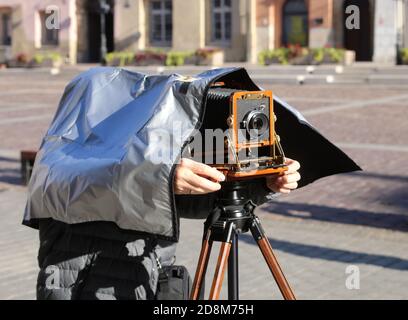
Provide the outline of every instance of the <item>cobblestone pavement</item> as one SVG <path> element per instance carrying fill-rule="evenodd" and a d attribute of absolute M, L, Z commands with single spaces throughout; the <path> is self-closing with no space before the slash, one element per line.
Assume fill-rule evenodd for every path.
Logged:
<path fill-rule="evenodd" d="M 256 209 L 277 256 L 299 299 L 408 299 L 408 88 L 400 85 L 269 85 L 265 81 L 264 86 L 294 105 L 327 137 L 341 147 L 363 167 L 363 172 L 326 178 Z M 68 69 L 55 77 L 44 71 L 0 71 L 0 299 L 35 299 L 37 240 L 38 232 L 20 225 L 25 199 L 26 188 L 20 184 L 19 167 L 19 151 L 23 149 L 36 149 L 51 119 L 65 84 L 77 71 Z M 249 235 L 240 235 L 240 298 L 281 299 L 280 295 L 257 247 Z M 203 221 L 183 220 L 177 262 L 186 265 L 193 275 L 199 252 Z M 346 288 L 348 266 L 358 266 L 360 278 L 360 289 L 352 290 Z M 215 244 L 207 279 L 209 289 L 218 248 Z M 226 297 L 224 284 L 222 297 Z"/>

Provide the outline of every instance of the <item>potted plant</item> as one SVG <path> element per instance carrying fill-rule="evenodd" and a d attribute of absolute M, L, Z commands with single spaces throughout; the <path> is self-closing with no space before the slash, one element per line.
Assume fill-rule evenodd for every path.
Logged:
<path fill-rule="evenodd" d="M 196 60 L 196 64 L 199 65 L 214 66 L 218 66 L 223 65 L 224 61 L 224 52 L 222 49 L 216 48 L 212 48 L 206 47 L 208 48 L 201 48 L 196 50 L 195 54 Z"/>
<path fill-rule="evenodd" d="M 263 65 L 280 64 L 288 64 L 289 62 L 288 58 L 289 56 L 289 50 L 286 48 L 277 48 L 279 49 L 269 50 L 264 50 L 259 53 L 258 58 L 259 63 Z"/>
<path fill-rule="evenodd" d="M 134 57 L 134 64 L 137 66 L 160 65 L 165 65 L 166 60 L 167 56 L 166 53 L 160 50 L 149 49 L 147 50 L 141 51 L 136 53 Z"/>
<path fill-rule="evenodd" d="M 344 62 L 344 58 L 345 50 L 341 49 L 331 48 L 325 47 L 327 48 L 318 48 L 312 49 L 312 53 L 313 59 L 316 64 L 335 64 L 342 63 Z"/>
<path fill-rule="evenodd" d="M 7 67 L 12 68 L 19 68 L 26 67 L 29 61 L 28 55 L 25 53 L 18 53 L 15 58 L 8 61 L 7 63 Z"/>
<path fill-rule="evenodd" d="M 40 67 L 59 68 L 62 64 L 62 59 L 61 55 L 57 52 L 46 52 L 44 53 L 39 53 L 35 54 L 28 64 L 28 67 Z"/>
<path fill-rule="evenodd" d="M 401 61 L 403 63 L 401 64 L 408 65 L 408 48 L 404 48 L 400 50 Z"/>
<path fill-rule="evenodd" d="M 106 55 L 106 65 L 111 66 L 121 66 L 119 67 L 130 65 L 134 65 L 135 59 L 135 54 L 132 52 L 111 52 Z"/>
<path fill-rule="evenodd" d="M 289 63 L 296 65 L 308 65 L 313 64 L 313 60 L 311 56 L 310 50 L 307 48 L 302 47 L 300 44 L 296 44 L 292 45 L 291 44 L 287 46 L 288 50 L 288 57 Z"/>
<path fill-rule="evenodd" d="M 183 52 L 171 51 L 167 53 L 166 64 L 166 66 L 179 66 L 189 64 L 195 64 L 195 57 L 194 52 L 189 52 L 191 51 Z"/>

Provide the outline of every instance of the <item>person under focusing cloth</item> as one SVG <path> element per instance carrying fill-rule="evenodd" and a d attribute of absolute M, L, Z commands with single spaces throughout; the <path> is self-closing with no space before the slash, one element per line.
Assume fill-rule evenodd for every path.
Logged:
<path fill-rule="evenodd" d="M 67 224 L 50 218 L 39 221 L 40 247 L 38 257 L 40 268 L 37 285 L 37 299 L 73 299 L 156 299 L 156 294 L 158 273 L 156 263 L 156 255 L 160 256 L 160 262 L 162 266 L 172 265 L 175 260 L 176 243 L 170 241 L 160 240 L 129 230 L 124 230 L 111 222 L 92 222 L 77 224 Z M 196 197 L 203 200 L 202 196 L 214 194 L 221 189 L 221 183 L 225 178 L 221 172 L 214 168 L 187 158 L 182 158 L 175 168 L 173 184 L 178 210 L 183 218 L 183 210 L 182 197 Z M 265 178 L 267 187 L 271 193 L 287 194 L 297 188 L 300 176 L 299 171 L 300 165 L 298 161 L 286 158 L 286 165 L 289 169 L 280 175 L 272 175 Z M 191 202 L 200 207 L 200 200 Z"/>
<path fill-rule="evenodd" d="M 160 299 L 160 269 L 175 265 L 176 248 L 180 232 L 179 218 L 204 219 L 216 208 L 219 191 L 225 178 L 221 172 L 212 167 L 185 157 L 178 161 L 179 154 L 183 155 L 184 145 L 200 125 L 200 115 L 205 114 L 207 89 L 214 83 L 221 82 L 227 87 L 253 91 L 260 90 L 243 68 L 222 68 L 209 70 L 192 77 L 176 75 L 147 75 L 118 68 L 94 68 L 79 75 L 67 85 L 54 118 L 40 148 L 28 189 L 28 197 L 23 224 L 39 230 L 40 243 L 38 256 L 39 268 L 37 283 L 37 299 Z M 290 158 L 285 159 L 288 170 L 279 175 L 271 175 L 246 183 L 247 193 L 256 206 L 270 200 L 273 193 L 286 194 L 329 175 L 362 170 L 355 162 L 318 132 L 296 109 L 274 96 L 274 111 L 279 122 L 279 135 L 284 137 L 282 147 Z M 175 121 L 182 124 L 182 141 L 163 146 L 157 138 L 156 129 L 172 132 Z M 153 162 L 151 156 L 155 150 L 168 150 L 176 147 L 170 162 L 163 161 Z"/>

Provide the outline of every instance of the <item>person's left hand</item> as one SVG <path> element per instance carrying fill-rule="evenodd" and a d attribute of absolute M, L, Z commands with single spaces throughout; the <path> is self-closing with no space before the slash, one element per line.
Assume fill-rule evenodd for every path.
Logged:
<path fill-rule="evenodd" d="M 289 169 L 280 175 L 271 175 L 266 178 L 267 186 L 274 192 L 279 193 L 283 193 L 287 194 L 298 187 L 298 182 L 301 178 L 301 177 L 298 171 L 300 169 L 300 165 L 297 161 L 287 158 L 285 163 L 288 168 Z"/>

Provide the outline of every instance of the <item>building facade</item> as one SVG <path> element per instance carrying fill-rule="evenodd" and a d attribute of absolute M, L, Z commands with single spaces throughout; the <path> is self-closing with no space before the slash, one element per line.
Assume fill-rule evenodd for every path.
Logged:
<path fill-rule="evenodd" d="M 216 47 L 224 50 L 226 61 L 246 61 L 255 62 L 259 51 L 266 49 L 273 49 L 293 44 L 309 47 L 336 47 L 354 50 L 358 61 L 373 61 L 381 63 L 395 63 L 398 47 L 408 47 L 408 0 L 144 0 L 0 0 L 0 55 L 14 56 L 20 53 L 31 54 L 44 51 L 58 51 L 72 63 L 81 62 L 95 62 L 101 59 L 101 45 L 105 38 L 107 51 L 136 51 L 151 48 L 179 51 L 194 50 L 205 47 Z M 356 14 L 356 6 L 358 10 L 358 28 L 348 29 L 346 22 L 352 14 Z M 47 27 L 47 21 L 55 22 L 54 8 L 58 11 L 57 20 L 59 28 L 55 29 Z"/>
<path fill-rule="evenodd" d="M 62 53 L 73 62 L 76 62 L 77 29 L 76 8 L 74 2 L 62 0 L 23 1 L 9 0 L 0 0 L 0 63 L 3 56 L 9 59 L 21 54 L 31 55 L 37 52 L 54 51 L 58 51 Z M 47 28 L 46 23 L 53 9 L 58 11 L 58 16 L 54 22 L 58 22 L 58 29 Z"/>

